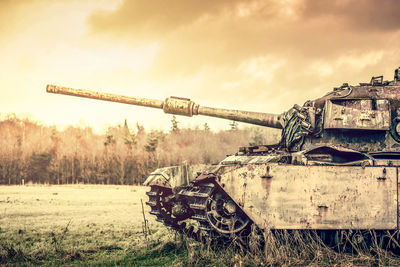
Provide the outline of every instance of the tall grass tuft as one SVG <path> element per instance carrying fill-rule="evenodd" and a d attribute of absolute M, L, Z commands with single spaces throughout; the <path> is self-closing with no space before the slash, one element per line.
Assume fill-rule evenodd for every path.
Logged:
<path fill-rule="evenodd" d="M 186 250 L 187 256 L 185 259 L 177 261 L 177 265 L 192 266 L 205 266 L 209 265 L 216 266 L 333 266 L 399 266 L 400 262 L 399 256 L 394 253 L 394 247 L 399 245 L 391 244 L 393 249 L 388 249 L 389 242 L 382 242 L 382 237 L 388 240 L 399 233 L 386 233 L 371 231 L 337 231 L 338 239 L 336 245 L 329 245 L 321 239 L 321 234 L 315 231 L 293 230 L 265 230 L 261 236 L 259 231 L 254 231 L 249 235 L 249 239 L 245 247 L 242 242 L 236 243 L 231 243 L 224 246 L 217 245 L 209 240 L 202 243 L 197 242 L 190 238 L 183 237 L 176 246 L 178 247 L 182 246 Z M 364 238 L 360 239 L 361 234 Z"/>

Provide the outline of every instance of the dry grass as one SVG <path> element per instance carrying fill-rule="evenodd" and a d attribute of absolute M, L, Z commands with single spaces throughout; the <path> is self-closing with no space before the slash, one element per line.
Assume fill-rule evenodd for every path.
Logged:
<path fill-rule="evenodd" d="M 129 252 L 150 246 L 157 240 L 166 235 L 165 230 L 161 225 L 154 223 L 153 218 L 149 217 L 150 226 L 153 233 L 151 242 L 146 240 L 142 231 L 143 218 L 140 199 L 146 200 L 145 187 L 129 186 L 112 186 L 75 185 L 71 186 L 0 186 L 0 262 L 11 262 L 48 263 L 52 265 L 55 261 L 59 263 L 83 260 L 89 261 L 99 259 L 104 261 L 118 259 L 125 256 Z"/>
<path fill-rule="evenodd" d="M 240 246 L 217 247 L 210 242 L 202 243 L 177 235 L 160 224 L 155 222 L 153 217 L 147 214 L 148 209 L 145 205 L 146 215 L 150 225 L 151 235 L 146 237 L 143 232 L 143 219 L 140 200 L 146 201 L 145 187 L 130 186 L 71 185 L 67 186 L 0 186 L 0 264 L 13 265 L 45 265 L 49 266 L 60 265 L 69 266 L 73 265 L 130 266 L 202 266 L 206 265 L 221 266 L 394 266 L 400 266 L 400 259 L 390 252 L 374 247 L 368 247 L 363 244 L 353 245 L 346 253 L 326 247 L 313 232 L 306 233 L 296 231 L 264 232 L 265 249 L 261 249 L 259 236 L 255 235 L 251 237 L 250 244 L 246 249 Z M 349 236 L 344 235 L 342 241 L 351 243 Z"/>
<path fill-rule="evenodd" d="M 187 238 L 181 243 L 187 251 L 188 255 L 181 263 L 185 266 L 202 266 L 206 265 L 219 266 L 400 266 L 400 257 L 387 250 L 382 249 L 374 245 L 366 247 L 366 243 L 356 244 L 349 240 L 349 232 L 344 232 L 343 238 L 340 242 L 347 242 L 348 246 L 337 249 L 333 249 L 324 244 L 315 232 L 293 231 L 282 230 L 273 232 L 267 230 L 263 235 L 265 242 L 265 246 L 260 246 L 259 236 L 251 236 L 250 245 L 245 248 L 238 244 L 236 246 L 232 244 L 223 248 L 213 246 L 211 243 L 201 244 Z"/>

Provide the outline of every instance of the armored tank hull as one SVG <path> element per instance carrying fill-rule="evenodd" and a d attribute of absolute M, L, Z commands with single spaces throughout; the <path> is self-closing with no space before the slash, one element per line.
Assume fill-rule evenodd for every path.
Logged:
<path fill-rule="evenodd" d="M 148 204 L 151 208 L 151 212 L 158 220 L 175 229 L 196 238 L 208 236 L 230 240 L 236 235 L 249 234 L 252 225 L 262 230 L 278 230 L 282 229 L 299 230 L 399 230 L 398 173 L 399 160 L 390 160 L 376 159 L 371 156 L 347 149 L 327 146 L 294 154 L 281 151 L 265 146 L 245 148 L 240 152 L 226 158 L 217 165 L 205 167 L 202 173 L 189 179 L 182 179 L 183 172 L 176 172 L 166 179 L 173 181 L 187 181 L 174 187 L 165 180 L 165 176 L 157 175 L 158 170 L 151 175 L 145 184 L 151 187 Z M 365 158 L 346 162 L 339 165 L 322 161 L 332 154 L 348 155 L 352 159 L 356 156 Z M 193 227 L 192 220 L 197 221 L 198 227 Z M 321 151 L 329 151 L 331 154 L 322 154 Z"/>

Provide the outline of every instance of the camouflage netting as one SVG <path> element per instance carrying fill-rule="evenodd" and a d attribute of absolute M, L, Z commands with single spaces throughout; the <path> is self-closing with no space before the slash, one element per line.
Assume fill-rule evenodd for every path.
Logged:
<path fill-rule="evenodd" d="M 299 108 L 295 106 L 283 114 L 282 119 L 283 117 L 283 127 L 280 145 L 285 148 L 289 151 L 299 151 L 304 140 L 304 137 L 310 133 L 303 124 L 304 120 L 309 125 L 309 116 L 307 112 L 302 112 Z M 301 118 L 305 116 L 305 119 Z"/>

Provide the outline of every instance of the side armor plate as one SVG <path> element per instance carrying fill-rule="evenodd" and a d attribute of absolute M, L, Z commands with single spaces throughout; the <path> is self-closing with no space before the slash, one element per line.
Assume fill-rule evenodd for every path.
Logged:
<path fill-rule="evenodd" d="M 239 166 L 224 166 L 220 171 L 221 175 L 219 181 L 221 186 L 258 226 L 265 229 L 397 229 L 397 167 L 322 166 L 298 166 L 270 163 L 265 164 L 251 164 Z"/>

